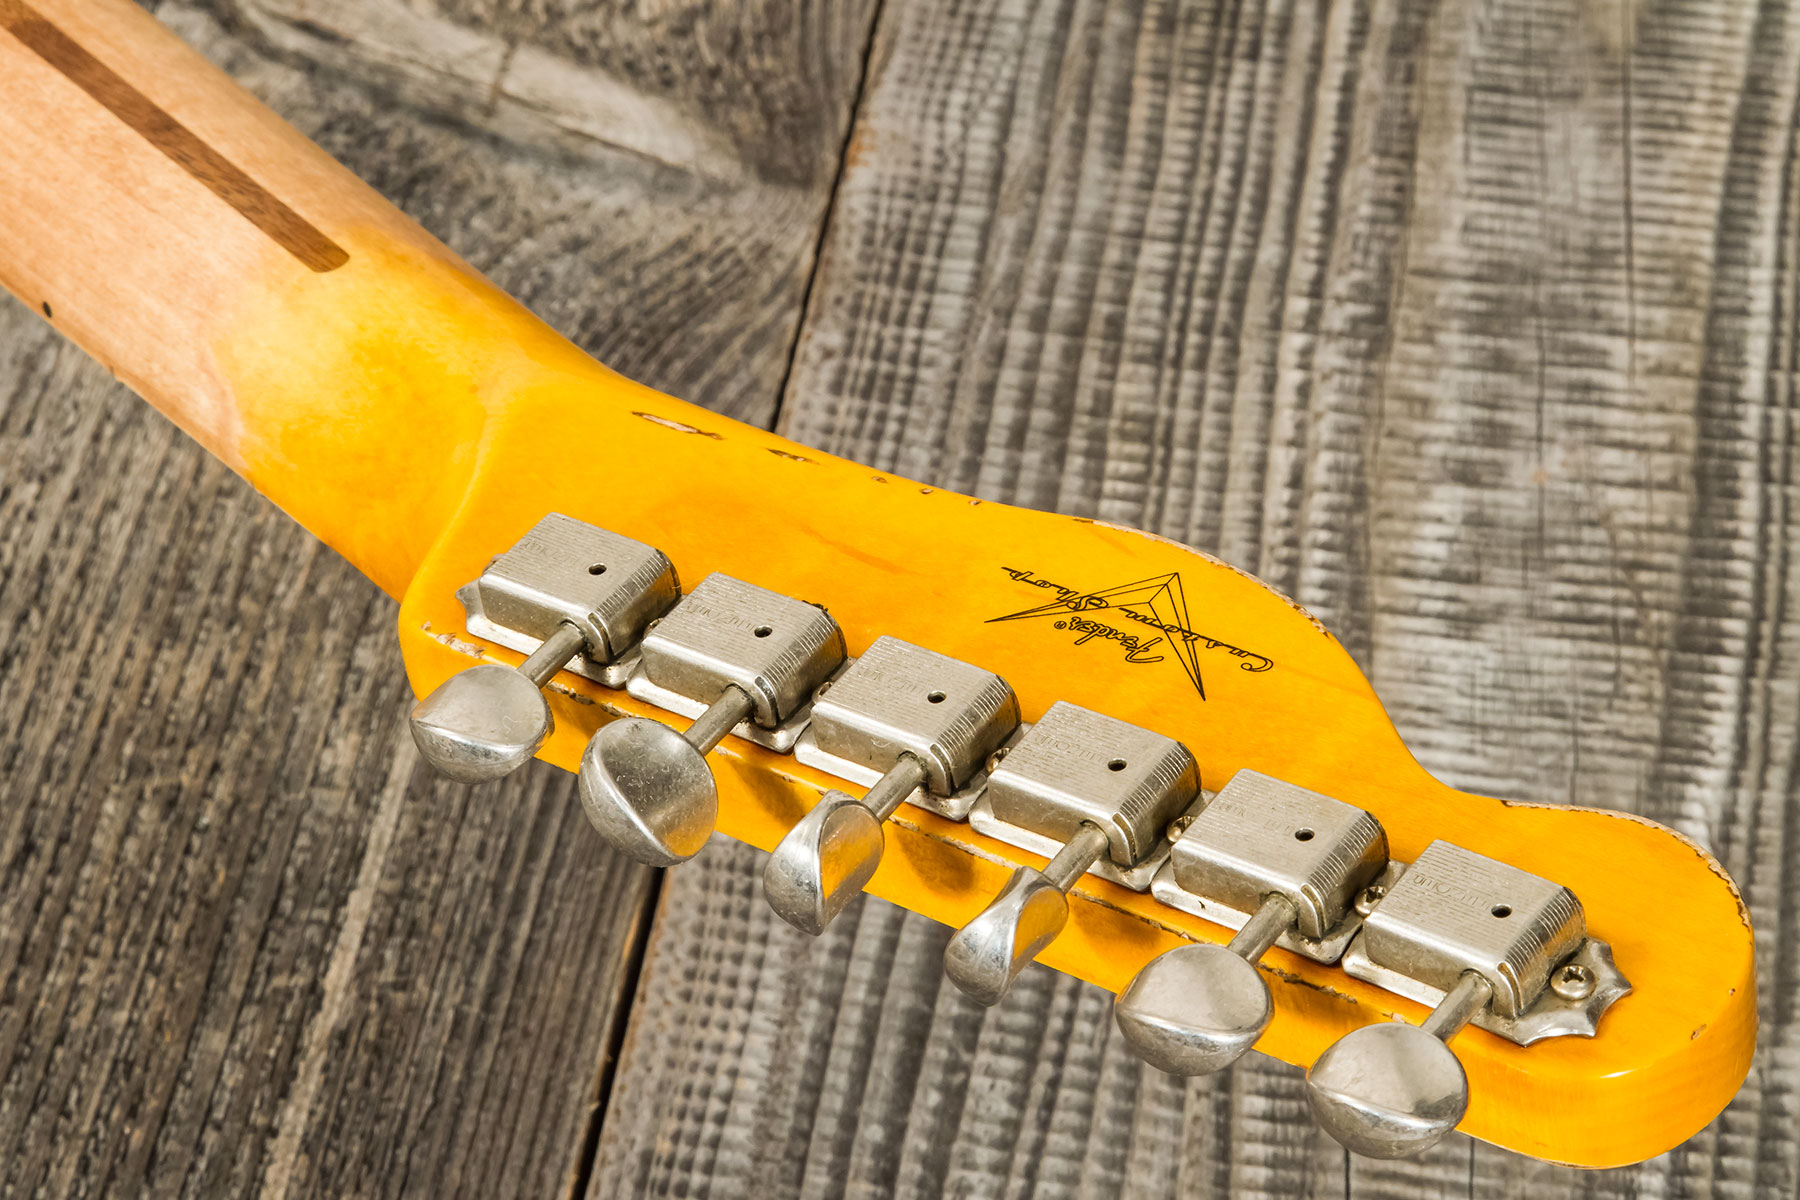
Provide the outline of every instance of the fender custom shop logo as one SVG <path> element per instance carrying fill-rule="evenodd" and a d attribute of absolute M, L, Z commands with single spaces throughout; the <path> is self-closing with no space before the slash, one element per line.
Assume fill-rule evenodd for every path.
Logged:
<path fill-rule="evenodd" d="M 1013 581 L 1052 593 L 1055 598 L 1046 603 L 990 619 L 989 623 L 1034 619 L 1041 619 L 1071 636 L 1076 646 L 1101 641 L 1118 647 L 1127 663 L 1145 665 L 1175 660 L 1203 701 L 1206 696 L 1199 655 L 1201 651 L 1219 651 L 1239 660 L 1238 669 L 1259 674 L 1275 666 L 1272 659 L 1193 630 L 1180 574 L 1174 572 L 1094 591 L 1083 591 L 1040 577 L 1030 570 L 1002 567 Z"/>

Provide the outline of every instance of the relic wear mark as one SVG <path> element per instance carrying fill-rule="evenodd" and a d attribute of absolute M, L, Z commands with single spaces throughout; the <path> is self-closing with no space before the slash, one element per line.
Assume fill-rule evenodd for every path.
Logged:
<path fill-rule="evenodd" d="M 724 441 L 723 435 L 656 414 L 642 411 L 634 411 L 632 415 L 654 424 L 682 433 L 701 436 L 717 441 Z M 1 4 L 6 0 L 0 0 Z"/>
<path fill-rule="evenodd" d="M 314 272 L 330 272 L 350 261 L 347 252 L 105 64 L 21 0 L 0 0 L 0 26 L 197 181 Z"/>

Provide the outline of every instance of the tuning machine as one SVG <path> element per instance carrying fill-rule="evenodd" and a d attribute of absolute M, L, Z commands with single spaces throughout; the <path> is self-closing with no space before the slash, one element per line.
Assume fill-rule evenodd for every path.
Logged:
<path fill-rule="evenodd" d="M 717 822 L 717 789 L 705 758 L 729 732 L 778 750 L 790 749 L 809 716 L 811 696 L 845 662 L 844 640 L 836 623 L 822 608 L 722 574 L 707 577 L 647 631 L 641 643 L 638 667 L 625 687 L 632 696 L 695 719 L 683 734 L 647 718 L 625 718 L 602 726 L 587 746 L 579 771 L 579 789 L 590 822 L 619 850 L 650 865 L 669 866 L 697 854 Z"/>
<path fill-rule="evenodd" d="M 1171 950 L 1149 963 L 1117 998 L 1114 1016 L 1129 1045 L 1149 1063 L 1172 1074 L 1193 1075 L 1219 1070 L 1239 1058 L 1261 1036 L 1273 1012 L 1269 988 L 1254 964 L 1276 943 L 1321 962 L 1335 962 L 1359 923 L 1354 901 L 1388 867 L 1386 834 L 1372 816 L 1359 808 L 1254 771 L 1240 770 L 1185 826 L 1152 887 L 1158 899 L 1239 931 L 1228 945 L 1192 944 Z"/>
<path fill-rule="evenodd" d="M 682 598 L 670 560 L 643 543 L 552 513 L 462 590 L 470 631 L 528 655 L 517 669 L 484 662 L 450 679 L 414 708 L 412 730 L 427 760 L 459 780 L 497 778 L 533 755 L 552 727 L 543 687 L 564 667 L 693 721 L 684 733 L 643 717 L 603 724 L 581 757 L 580 792 L 589 820 L 620 850 L 651 865 L 673 865 L 699 852 L 717 821 L 718 791 L 706 757 L 729 732 L 870 788 L 862 799 L 830 790 L 778 847 L 765 869 L 765 895 L 783 919 L 817 934 L 872 877 L 885 844 L 884 823 L 905 800 L 1049 859 L 1042 869 L 1018 867 L 990 904 L 949 940 L 944 969 L 961 991 L 990 1006 L 1065 928 L 1072 885 L 1088 872 L 1236 930 L 1229 945 L 1184 945 L 1147 964 L 1116 1001 L 1117 1022 L 1133 1050 L 1159 1068 L 1184 1075 L 1219 1069 L 1243 1054 L 1267 1028 L 1273 1004 L 1257 962 L 1274 944 L 1434 1008 L 1422 1025 L 1379 1024 L 1352 1031 L 1320 1056 L 1308 1074 L 1308 1099 L 1323 1128 L 1353 1151 L 1385 1158 L 1422 1151 L 1457 1125 L 1467 1108 L 1468 1080 L 1448 1042 L 1470 1023 L 1523 1046 L 1546 1036 L 1593 1036 L 1602 1013 L 1630 989 L 1604 942 L 1587 936 L 1581 905 L 1569 889 L 1440 840 L 1410 865 L 1390 862 L 1383 828 L 1363 809 L 1249 770 L 1203 802 L 1195 757 L 1178 740 L 1063 702 L 1031 727 L 1020 725 L 1018 699 L 997 674 L 887 636 L 850 664 L 841 630 L 823 608 L 717 573 Z"/>
<path fill-rule="evenodd" d="M 1020 971 L 1060 934 L 1068 915 L 1066 893 L 1086 871 L 1144 891 L 1155 863 L 1167 852 L 1164 830 L 1199 794 L 1198 769 L 1190 752 L 1178 741 L 1131 724 L 1059 701 L 1022 737 L 995 769 L 969 819 L 979 831 L 1051 857 L 1043 870 L 1019 866 L 994 900 L 952 938 L 945 955 L 946 973 L 960 989 L 984 1005 L 998 1003 Z"/>
<path fill-rule="evenodd" d="M 548 514 L 463 591 L 471 631 L 529 656 L 518 668 L 484 662 L 453 676 L 414 706 L 410 728 L 423 755 L 440 773 L 468 783 L 498 778 L 518 768 L 535 754 L 554 724 L 541 688 L 565 665 L 596 681 L 619 687 L 629 669 L 630 654 L 649 623 L 674 604 L 680 593 L 675 570 L 665 555 L 650 546 L 559 514 Z"/>
<path fill-rule="evenodd" d="M 883 824 L 906 799 L 955 818 L 966 813 L 968 787 L 1019 724 L 1018 702 L 1007 682 L 992 672 L 886 635 L 878 639 L 816 698 L 809 725 L 796 747 L 796 757 L 810 765 L 871 784 L 862 800 L 835 789 L 826 793 L 775 849 L 765 868 L 765 895 L 775 911 L 796 928 L 817 935 L 870 880 L 884 850 Z"/>
<path fill-rule="evenodd" d="M 1398 1157 L 1421 1152 L 1459 1124 L 1469 1103 L 1466 1073 L 1447 1043 L 1471 1022 L 1524 1045 L 1545 1036 L 1593 1035 L 1599 1016 L 1631 987 L 1613 964 L 1607 944 L 1586 936 L 1582 906 L 1566 887 L 1446 842 L 1437 840 L 1409 865 L 1371 910 L 1342 962 L 1346 973 L 1435 1006 L 1421 1026 L 1389 1022 L 1356 1029 L 1325 1050 L 1308 1073 L 1308 1100 L 1321 1126 L 1352 1151 L 1375 1157 Z"/>

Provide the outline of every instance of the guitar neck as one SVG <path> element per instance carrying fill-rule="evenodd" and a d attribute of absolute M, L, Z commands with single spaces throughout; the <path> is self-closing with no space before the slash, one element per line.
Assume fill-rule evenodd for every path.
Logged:
<path fill-rule="evenodd" d="M 499 382 L 573 370 L 592 375 L 596 366 L 128 0 L 0 0 L 0 74 L 8 93 L 0 111 L 0 281 L 252 484 L 397 597 L 462 501 Z"/>

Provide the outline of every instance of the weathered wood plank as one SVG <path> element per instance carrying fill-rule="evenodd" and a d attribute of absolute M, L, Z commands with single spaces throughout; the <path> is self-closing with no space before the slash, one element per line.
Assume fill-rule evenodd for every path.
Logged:
<path fill-rule="evenodd" d="M 481 790 L 438 785 L 418 766 L 403 722 L 409 696 L 392 633 L 395 606 L 10 300 L 0 307 L 0 894 L 0 1195 L 546 1195 L 578 1192 L 655 881 L 604 851 L 573 802 L 573 780 L 545 767 Z M 160 16 L 493 277 L 597 354 L 642 379 L 757 421 L 773 415 L 867 37 L 864 7 L 751 5 L 715 16 L 705 5 L 640 14 L 544 13 L 273 1 L 241 6 L 164 4 Z"/>
<path fill-rule="evenodd" d="M 1681 1150 L 1632 1170 L 1580 1174 L 1454 1139 L 1417 1164 L 1350 1162 L 1310 1127 L 1296 1072 L 1259 1059 L 1182 1090 L 1130 1062 L 1097 991 L 1039 970 L 997 1012 L 981 1013 L 941 981 L 942 929 L 869 901 L 813 945 L 754 908 L 758 856 L 725 846 L 669 876 L 589 1194 L 801 1195 L 1791 1194 L 1800 1183 L 1796 730 L 1800 715 L 1794 556 L 1793 379 L 1800 211 L 1794 149 L 1800 31 L 1786 6 L 1706 3 L 1192 3 L 1011 2 L 886 5 L 780 427 L 791 436 L 931 483 L 1143 526 L 1225 555 L 1310 605 L 1353 648 L 1427 767 L 1470 790 L 1642 811 L 1707 843 L 1742 884 L 1761 937 L 1763 1042 L 1756 1070 L 1728 1113 Z"/>

